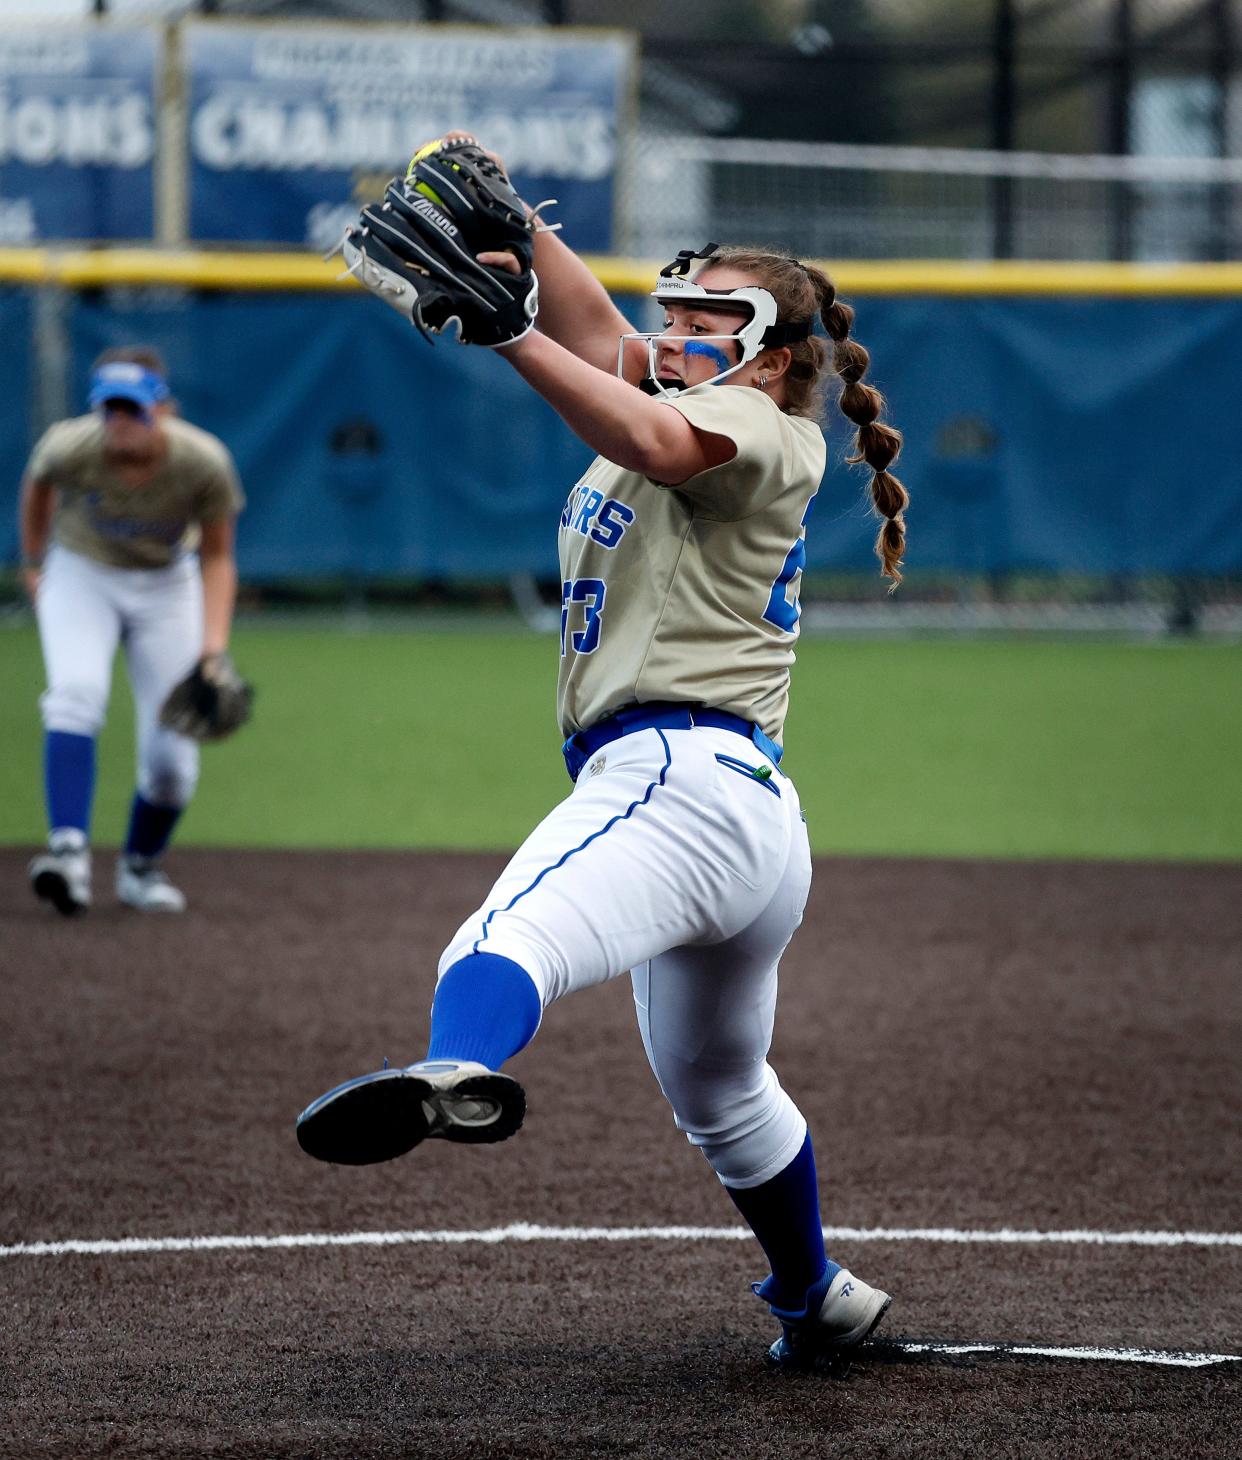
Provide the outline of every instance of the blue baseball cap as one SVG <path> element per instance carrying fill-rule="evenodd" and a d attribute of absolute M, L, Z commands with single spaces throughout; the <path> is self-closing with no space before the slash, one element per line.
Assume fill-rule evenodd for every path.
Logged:
<path fill-rule="evenodd" d="M 169 387 L 163 377 L 139 363 L 112 360 L 94 370 L 90 378 L 89 407 L 93 410 L 102 407 L 107 401 L 117 399 L 133 402 L 149 418 L 155 405 L 170 395 Z"/>

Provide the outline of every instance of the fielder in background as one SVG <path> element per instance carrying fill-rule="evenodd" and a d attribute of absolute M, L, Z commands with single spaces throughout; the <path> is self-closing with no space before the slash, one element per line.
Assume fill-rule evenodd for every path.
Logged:
<path fill-rule="evenodd" d="M 28 463 L 21 491 L 20 530 L 26 587 L 35 607 L 48 680 L 41 703 L 49 850 L 32 861 L 29 872 L 35 893 L 65 915 L 81 912 L 91 905 L 90 823 L 96 772 L 96 739 L 104 722 L 115 650 L 123 644 L 134 697 L 137 735 L 137 786 L 115 883 L 118 898 L 141 911 L 181 912 L 187 901 L 161 869 L 161 859 L 199 778 L 197 739 L 161 723 L 161 711 L 176 686 L 194 678 L 232 676 L 226 653 L 236 593 L 235 522 L 244 500 L 232 459 L 219 439 L 175 416 L 163 361 L 154 349 L 126 348 L 106 351 L 96 362 L 90 380 L 90 414 L 56 423 L 40 438 Z"/>
<path fill-rule="evenodd" d="M 532 1038 L 547 1008 L 562 996 L 629 972 L 646 1055 L 681 1130 L 703 1153 L 764 1250 L 772 1273 L 754 1288 L 783 1327 L 768 1356 L 781 1367 L 833 1367 L 876 1327 L 891 1299 L 826 1255 L 812 1142 L 805 1120 L 767 1062 L 775 1015 L 778 961 L 803 917 L 812 868 L 797 788 L 781 766 L 806 526 L 827 459 L 819 418 L 829 368 L 845 382 L 839 406 L 857 430 L 853 459 L 869 467 L 883 573 L 898 581 L 907 493 L 889 470 L 901 445 L 876 390 L 862 382 L 870 357 L 852 335 L 853 312 L 820 269 L 772 252 L 712 246 L 682 252 L 655 281 L 664 329 L 637 334 L 587 268 L 510 193 L 497 161 L 463 139 L 417 153 L 409 174 L 346 235 L 344 256 L 358 279 L 424 330 L 491 346 L 599 455 L 568 493 L 560 519 L 562 622 L 558 706 L 573 791 L 533 832 L 441 957 L 426 1059 L 351 1080 L 314 1101 L 299 1117 L 298 1140 L 312 1156 L 349 1165 L 390 1159 L 430 1137 L 483 1143 L 513 1135 L 526 1112 L 523 1089 L 500 1068 Z M 840 1081 L 856 1078 L 839 1053 L 853 1045 L 824 1030 L 825 1065 Z"/>

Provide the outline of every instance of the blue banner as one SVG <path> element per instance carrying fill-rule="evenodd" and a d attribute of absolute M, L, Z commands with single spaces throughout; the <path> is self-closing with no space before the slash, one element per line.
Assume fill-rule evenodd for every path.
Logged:
<path fill-rule="evenodd" d="M 150 240 L 154 230 L 153 161 L 155 154 L 154 100 L 158 45 L 155 30 L 123 27 L 7 25 L 0 32 L 0 245 L 28 245 L 44 240 Z"/>
<path fill-rule="evenodd" d="M 430 27 L 250 25 L 190 21 L 183 28 L 183 59 L 189 76 L 190 236 L 194 241 L 281 244 L 325 250 L 336 244 L 362 203 L 377 198 L 389 176 L 404 170 L 413 150 L 452 127 L 467 129 L 504 157 L 519 190 L 532 202 L 555 196 L 568 240 L 580 251 L 607 251 L 611 247 L 617 133 L 629 102 L 634 58 L 633 38 L 621 32 L 557 36 L 544 29 L 515 33 Z"/>

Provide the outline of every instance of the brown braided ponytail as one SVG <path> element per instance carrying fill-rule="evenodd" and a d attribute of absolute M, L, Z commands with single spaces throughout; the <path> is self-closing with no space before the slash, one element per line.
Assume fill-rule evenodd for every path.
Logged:
<path fill-rule="evenodd" d="M 901 432 L 879 420 L 886 401 L 877 389 L 861 382 L 870 364 L 870 354 L 851 334 L 855 310 L 836 298 L 835 285 L 820 270 L 807 269 L 813 283 L 822 288 L 821 319 L 833 344 L 832 363 L 844 386 L 837 405 L 844 416 L 858 427 L 853 453 L 846 458 L 852 464 L 864 464 L 872 470 L 871 495 L 875 512 L 884 520 L 874 547 L 882 565 L 882 574 L 892 579 L 893 589 L 901 582 L 900 567 L 905 547 L 904 512 L 910 497 L 900 480 L 888 470 L 901 451 Z"/>
<path fill-rule="evenodd" d="M 902 435 L 897 429 L 879 419 L 886 404 L 877 388 L 862 382 L 871 362 L 867 349 L 851 335 L 855 311 L 836 297 L 835 285 L 822 270 L 787 257 L 758 249 L 728 247 L 715 250 L 710 263 L 747 271 L 775 297 L 780 322 L 820 318 L 832 348 L 816 335 L 790 346 L 791 362 L 784 376 L 784 409 L 788 414 L 822 419 L 826 373 L 831 367 L 844 383 L 838 404 L 843 415 L 858 429 L 848 460 L 851 465 L 864 464 L 872 470 L 871 499 L 875 513 L 884 520 L 874 546 L 885 576 L 891 579 L 893 589 L 902 581 L 900 569 L 906 542 L 904 514 L 910 498 L 901 481 L 889 471 L 901 451 Z"/>

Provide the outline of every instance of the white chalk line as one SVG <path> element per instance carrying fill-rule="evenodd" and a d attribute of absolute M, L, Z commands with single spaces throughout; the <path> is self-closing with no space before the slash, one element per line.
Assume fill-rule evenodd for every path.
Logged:
<path fill-rule="evenodd" d="M 876 1348 L 913 1355 L 941 1355 L 950 1357 L 971 1355 L 1063 1358 L 1071 1360 L 1121 1362 L 1177 1367 L 1198 1368 L 1225 1363 L 1242 1363 L 1242 1355 L 1189 1352 L 1181 1350 L 1165 1350 L 996 1343 L 921 1342 L 908 1340 L 880 1340 Z"/>
<path fill-rule="evenodd" d="M 209 1236 L 48 1241 L 0 1245 L 0 1257 L 52 1257 L 78 1255 L 107 1255 L 197 1251 L 284 1249 L 327 1247 L 482 1244 L 492 1245 L 510 1242 L 753 1241 L 747 1227 L 633 1226 L 603 1227 L 551 1226 L 517 1222 L 502 1227 L 468 1230 L 412 1230 L 264 1235 L 254 1234 Z M 1085 1229 L 1055 1230 L 827 1227 L 824 1235 L 829 1242 L 850 1241 L 921 1242 L 971 1244 L 1063 1244 L 1097 1246 L 1178 1247 L 1242 1247 L 1242 1233 L 1147 1231 L 1113 1232 Z"/>
<path fill-rule="evenodd" d="M 516 1222 L 503 1227 L 471 1230 L 428 1230 L 110 1239 L 0 1244 L 0 1257 L 96 1256 L 210 1251 L 481 1244 L 496 1245 L 510 1242 L 753 1241 L 747 1227 L 656 1226 L 652 1227 L 560 1227 Z M 1154 1231 L 1110 1232 L 1082 1229 L 1039 1231 L 933 1228 L 867 1228 L 825 1227 L 826 1240 L 992 1244 L 1055 1244 L 1150 1247 L 1242 1247 L 1242 1233 L 1210 1233 Z M 1135 1363 L 1192 1368 L 1242 1361 L 1242 1354 L 1193 1353 L 1189 1351 L 990 1343 L 921 1342 L 901 1339 L 880 1342 L 889 1353 L 950 1357 L 970 1355 L 1024 1356 Z"/>

